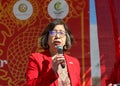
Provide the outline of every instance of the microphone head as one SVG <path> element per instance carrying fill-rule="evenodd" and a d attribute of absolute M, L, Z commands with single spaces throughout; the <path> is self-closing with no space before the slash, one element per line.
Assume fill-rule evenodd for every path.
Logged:
<path fill-rule="evenodd" d="M 56 47 L 56 48 L 58 52 L 58 54 L 63 54 L 63 46 L 59 45 L 57 46 Z M 61 67 L 64 68 L 65 68 L 65 63 L 61 63 Z"/>
<path fill-rule="evenodd" d="M 57 46 L 56 47 L 56 48 L 58 52 L 58 54 L 63 54 L 63 46 L 59 45 Z"/>

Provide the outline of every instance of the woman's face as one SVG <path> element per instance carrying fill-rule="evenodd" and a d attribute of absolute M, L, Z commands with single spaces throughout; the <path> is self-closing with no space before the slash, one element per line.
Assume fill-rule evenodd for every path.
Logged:
<path fill-rule="evenodd" d="M 55 46 L 62 45 L 60 46 L 64 46 L 66 42 L 66 33 L 65 29 L 63 25 L 56 25 L 53 30 L 49 32 L 48 43 L 50 50 L 56 49 L 55 48 Z"/>

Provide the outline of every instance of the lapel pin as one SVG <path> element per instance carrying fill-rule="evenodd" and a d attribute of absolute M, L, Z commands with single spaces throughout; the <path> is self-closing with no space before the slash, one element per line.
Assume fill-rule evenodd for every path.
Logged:
<path fill-rule="evenodd" d="M 71 64 L 73 64 L 73 62 L 68 62 Z"/>

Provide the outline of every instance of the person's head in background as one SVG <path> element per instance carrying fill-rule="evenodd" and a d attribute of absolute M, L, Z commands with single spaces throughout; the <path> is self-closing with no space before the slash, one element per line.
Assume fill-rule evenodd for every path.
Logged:
<path fill-rule="evenodd" d="M 57 52 L 55 46 L 61 45 L 62 47 L 63 45 L 63 50 L 65 51 L 69 49 L 71 46 L 74 40 L 72 35 L 66 23 L 62 21 L 64 20 L 60 19 L 55 19 L 50 23 L 49 23 L 43 32 L 40 37 L 41 37 L 40 44 L 42 48 L 46 50 L 46 49 L 50 50 L 50 52 L 56 53 Z"/>

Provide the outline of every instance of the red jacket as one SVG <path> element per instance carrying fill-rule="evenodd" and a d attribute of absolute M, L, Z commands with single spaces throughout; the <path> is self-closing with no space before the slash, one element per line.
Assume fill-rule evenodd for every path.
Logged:
<path fill-rule="evenodd" d="M 57 73 L 55 73 L 52 69 L 52 60 L 49 52 L 47 51 L 46 51 L 42 53 L 35 53 L 31 54 L 26 72 L 26 86 L 58 86 L 58 77 L 59 77 Z M 78 60 L 73 57 L 69 56 L 65 54 L 64 57 L 65 57 L 68 70 L 69 75 L 71 82 L 71 86 L 81 86 L 80 75 L 80 65 L 78 61 Z"/>

